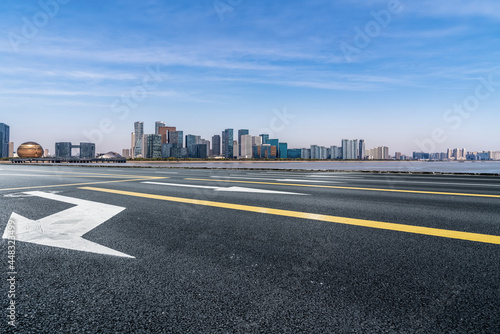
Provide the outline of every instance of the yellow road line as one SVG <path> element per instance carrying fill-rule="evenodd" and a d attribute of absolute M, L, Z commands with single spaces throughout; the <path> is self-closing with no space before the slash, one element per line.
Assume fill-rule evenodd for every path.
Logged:
<path fill-rule="evenodd" d="M 442 192 L 428 191 L 406 190 L 379 188 L 350 187 L 342 186 L 318 185 L 301 184 L 281 183 L 266 182 L 248 181 L 222 180 L 208 179 L 186 178 L 184 179 L 187 180 L 206 181 L 215 182 L 245 183 L 288 186 L 310 187 L 317 188 L 329 188 L 336 189 L 359 190 L 369 191 L 390 192 L 408 193 L 425 194 L 443 195 L 454 196 L 460 196 L 481 197 L 496 198 L 500 198 L 500 195 L 484 194 L 462 193 Z"/>
<path fill-rule="evenodd" d="M 120 180 L 110 181 L 101 181 L 95 182 L 79 183 L 67 184 L 51 185 L 31 186 L 27 187 L 9 188 L 0 189 L 0 191 L 22 190 L 30 189 L 45 188 L 59 187 L 74 186 L 88 185 L 97 184 L 105 184 L 110 183 L 127 182 L 138 181 L 151 180 L 152 178 L 147 177 L 149 178 L 131 179 Z M 155 177 L 155 179 L 162 179 L 167 178 L 169 177 Z"/>
<path fill-rule="evenodd" d="M 145 198 L 152 199 L 214 207 L 267 214 L 282 216 L 299 218 L 351 225 L 403 232 L 448 238 L 494 244 L 500 244 L 500 236 L 481 234 L 466 232 L 400 224 L 374 221 L 309 213 L 245 205 L 184 198 L 133 192 L 109 189 L 90 187 L 81 187 L 81 189 Z"/>

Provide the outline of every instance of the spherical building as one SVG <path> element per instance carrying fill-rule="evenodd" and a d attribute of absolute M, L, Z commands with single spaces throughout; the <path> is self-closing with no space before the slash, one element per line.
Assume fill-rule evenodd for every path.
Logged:
<path fill-rule="evenodd" d="M 41 145 L 35 142 L 25 142 L 18 147 L 17 151 L 17 155 L 21 158 L 39 158 L 43 156 L 43 149 Z"/>

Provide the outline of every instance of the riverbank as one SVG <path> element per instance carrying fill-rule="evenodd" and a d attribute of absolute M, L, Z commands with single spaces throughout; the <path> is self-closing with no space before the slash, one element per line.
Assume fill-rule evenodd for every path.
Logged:
<path fill-rule="evenodd" d="M 326 161 L 321 161 L 133 161 L 125 163 L 117 163 L 65 164 L 24 164 L 22 165 L 39 166 L 45 165 L 50 166 L 78 166 L 112 168 L 166 168 L 217 169 L 234 169 L 295 171 L 345 172 L 395 173 L 424 174 L 453 174 L 476 175 L 500 175 L 500 161 L 482 161 L 474 162 L 470 161 L 462 162 L 451 161 L 441 162 L 413 161 Z"/>

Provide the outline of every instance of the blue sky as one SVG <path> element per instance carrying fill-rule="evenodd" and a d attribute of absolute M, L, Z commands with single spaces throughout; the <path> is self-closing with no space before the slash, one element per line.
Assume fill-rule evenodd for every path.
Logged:
<path fill-rule="evenodd" d="M 11 125 L 11 139 L 17 145 L 33 139 L 53 153 L 55 141 L 96 141 L 98 152 L 128 148 L 134 120 L 144 121 L 146 133 L 154 133 L 154 121 L 161 120 L 183 131 L 209 139 L 226 128 L 248 128 L 253 136 L 265 131 L 294 147 L 339 145 L 342 138 L 364 138 L 368 148 L 385 145 L 393 152 L 398 151 L 409 154 L 414 150 L 443 151 L 449 147 L 464 147 L 470 150 L 500 150 L 500 1 L 430 0 L 319 0 L 299 1 L 229 0 L 135 1 L 51 0 L 31 1 L 3 0 L 0 4 L 0 121 Z M 291 115 L 283 121 L 275 115 Z"/>

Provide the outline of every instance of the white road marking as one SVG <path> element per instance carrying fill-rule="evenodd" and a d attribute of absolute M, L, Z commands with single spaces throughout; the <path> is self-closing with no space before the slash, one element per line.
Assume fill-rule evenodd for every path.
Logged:
<path fill-rule="evenodd" d="M 76 206 L 35 221 L 24 217 L 14 212 L 12 214 L 3 235 L 3 239 L 10 239 L 11 227 L 15 230 L 15 240 L 48 246 L 94 253 L 131 258 L 135 257 L 117 251 L 82 238 L 82 235 L 90 231 L 119 213 L 126 208 L 122 207 L 84 200 L 38 191 L 33 191 L 24 193 L 26 194 L 68 203 L 76 205 Z"/>
<path fill-rule="evenodd" d="M 212 178 L 219 178 L 223 179 L 226 178 L 239 179 L 260 180 L 274 181 L 291 182 L 299 182 L 318 183 L 342 183 L 344 182 L 333 181 L 329 181 L 311 180 L 291 179 L 284 179 L 264 178 L 246 177 L 232 176 L 209 176 Z"/>
<path fill-rule="evenodd" d="M 324 175 L 310 174 L 306 176 L 308 177 L 317 178 L 334 178 L 351 179 L 362 179 L 359 177 L 346 176 L 336 175 Z"/>
<path fill-rule="evenodd" d="M 409 183 L 407 184 L 414 183 L 419 184 L 440 185 L 456 185 L 461 187 L 462 186 L 473 186 L 496 187 L 500 187 L 500 184 L 484 184 L 462 183 L 445 182 L 419 181 L 411 181 L 389 180 L 391 179 L 383 180 L 371 180 L 363 179 L 365 180 L 360 180 L 358 181 L 365 182 L 380 182 L 388 184 L 397 183 Z M 355 180 L 351 180 L 349 181 L 353 181 Z"/>
<path fill-rule="evenodd" d="M 0 175 L 3 176 L 20 176 L 37 177 L 53 177 L 53 175 L 48 175 L 28 174 L 16 174 L 10 173 L 6 174 L 2 173 Z"/>
<path fill-rule="evenodd" d="M 261 189 L 242 187 L 233 186 L 229 187 L 206 186 L 198 185 L 193 185 L 173 183 L 168 183 L 156 182 L 146 181 L 141 183 L 160 185 L 167 186 L 188 187 L 192 188 L 213 189 L 214 191 L 229 192 L 242 192 L 253 193 L 276 194 L 300 195 L 309 195 L 307 194 L 289 192 L 277 191 Z"/>

